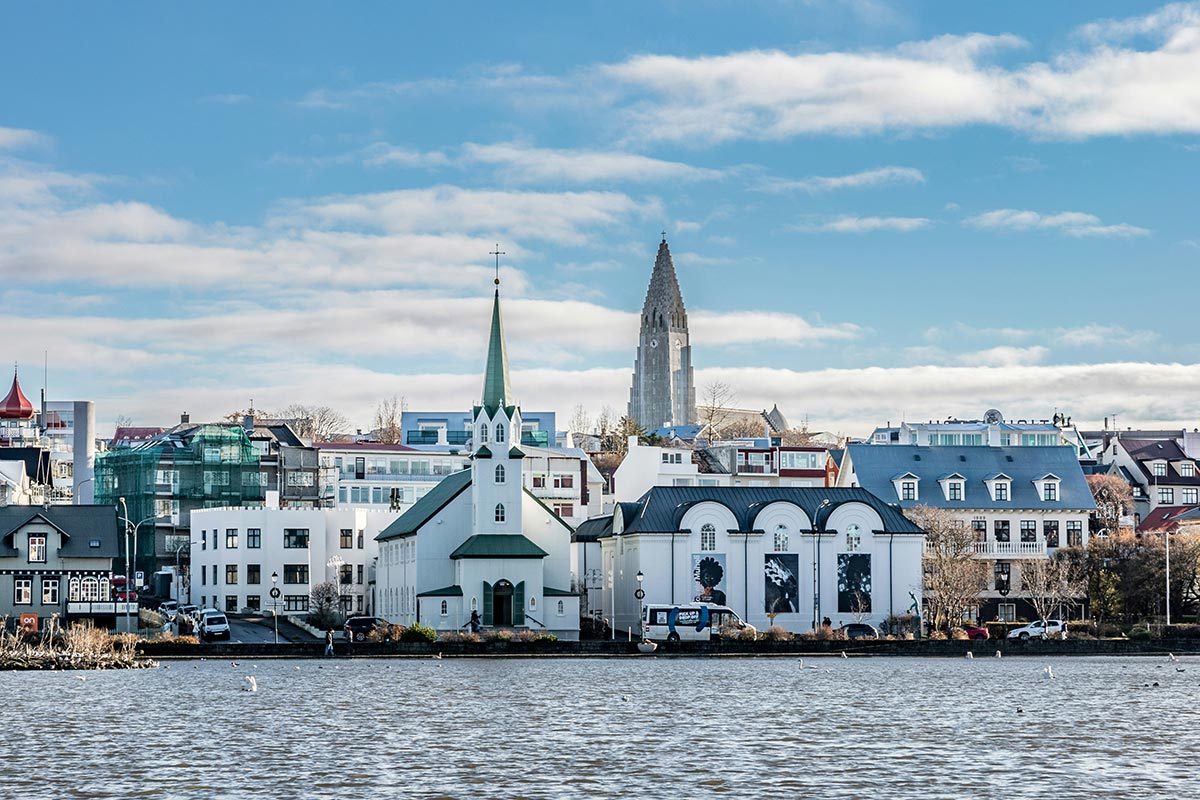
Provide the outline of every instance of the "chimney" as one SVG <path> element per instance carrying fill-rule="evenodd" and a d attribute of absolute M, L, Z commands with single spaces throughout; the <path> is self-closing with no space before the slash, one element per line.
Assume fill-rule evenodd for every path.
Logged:
<path fill-rule="evenodd" d="M 253 414 L 246 414 L 243 418 L 243 428 L 248 433 L 252 433 L 255 425 L 255 418 Z"/>
<path fill-rule="evenodd" d="M 180 416 L 180 424 L 186 424 L 190 423 L 190 416 L 187 412 L 183 412 Z"/>

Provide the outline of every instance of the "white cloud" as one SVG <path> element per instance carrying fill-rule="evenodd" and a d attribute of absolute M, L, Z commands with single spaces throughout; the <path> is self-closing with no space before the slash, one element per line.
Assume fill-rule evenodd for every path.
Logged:
<path fill-rule="evenodd" d="M 423 151 L 380 143 L 376 143 L 369 146 L 362 152 L 363 162 L 369 166 L 434 167 L 439 167 L 451 164 L 451 159 L 442 151 Z"/>
<path fill-rule="evenodd" d="M 804 231 L 859 234 L 879 231 L 910 232 L 927 228 L 933 223 L 928 218 L 900 217 L 884 217 L 843 215 L 823 223 L 796 225 L 795 229 Z"/>
<path fill-rule="evenodd" d="M 515 183 L 588 183 L 617 181 L 710 180 L 722 177 L 722 171 L 692 166 L 684 163 L 657 159 L 629 152 L 541 148 L 511 142 L 492 144 L 466 143 L 462 149 L 462 160 L 467 163 L 485 164 L 497 167 L 502 178 Z"/>
<path fill-rule="evenodd" d="M 957 363 L 969 366 L 1004 367 L 1028 365 L 1041 363 L 1049 353 L 1048 348 L 1041 346 L 1020 347 L 1006 346 L 997 346 L 988 349 L 960 354 L 956 358 Z"/>
<path fill-rule="evenodd" d="M 925 183 L 925 176 L 919 169 L 895 166 L 887 166 L 841 176 L 814 176 L 797 180 L 778 178 L 768 178 L 755 188 L 769 192 L 781 192 L 797 190 L 812 193 L 842 189 L 867 187 L 895 183 Z"/>
<path fill-rule="evenodd" d="M 1054 230 L 1073 237 L 1130 238 L 1151 234 L 1148 229 L 1124 223 L 1105 225 L 1096 215 L 1080 212 L 1063 212 L 1044 214 L 1029 210 L 999 209 L 982 213 L 963 220 L 963 224 L 982 229 L 1027 231 L 1032 230 Z"/>
<path fill-rule="evenodd" d="M 856 339 L 861 336 L 862 330 L 858 325 L 847 323 L 827 325 L 814 324 L 796 315 L 769 311 L 713 312 L 699 310 L 689 313 L 693 346 L 707 348 L 716 346 L 772 343 L 798 346 Z"/>
<path fill-rule="evenodd" d="M 4 127 L 0 126 L 0 150 L 13 150 L 41 144 L 46 141 L 44 136 L 33 130 Z"/>

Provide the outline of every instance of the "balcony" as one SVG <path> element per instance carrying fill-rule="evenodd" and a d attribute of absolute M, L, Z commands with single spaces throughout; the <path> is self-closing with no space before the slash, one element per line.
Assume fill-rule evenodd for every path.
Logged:
<path fill-rule="evenodd" d="M 535 487 L 530 490 L 538 499 L 578 499 L 580 496 L 579 490 L 574 488 Z"/>
<path fill-rule="evenodd" d="M 989 558 L 1017 559 L 1024 558 L 1047 558 L 1047 549 L 1044 541 L 1032 542 L 1004 542 L 988 541 L 986 542 L 976 542 L 974 546 L 975 554 L 980 557 Z"/>
<path fill-rule="evenodd" d="M 752 474 L 775 475 L 776 471 L 773 465 L 769 463 L 765 464 L 738 463 L 737 468 L 737 474 Z"/>
<path fill-rule="evenodd" d="M 69 616 L 102 616 L 123 615 L 128 612 L 133 615 L 138 615 L 138 605 L 136 601 L 131 602 L 117 601 L 109 601 L 107 602 L 68 602 L 66 611 Z"/>

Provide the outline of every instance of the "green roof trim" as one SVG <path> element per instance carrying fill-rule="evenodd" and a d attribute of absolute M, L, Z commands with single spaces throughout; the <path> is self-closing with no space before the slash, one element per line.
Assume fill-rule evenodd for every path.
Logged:
<path fill-rule="evenodd" d="M 385 541 L 416 534 L 417 530 L 438 513 L 456 497 L 470 486 L 472 474 L 470 468 L 449 475 L 431 489 L 407 511 L 389 525 L 374 538 L 378 541 Z"/>
<path fill-rule="evenodd" d="M 512 394 L 510 385 L 507 356 L 500 309 L 499 293 L 498 288 L 495 293 L 482 400 L 482 405 L 491 412 L 506 405 Z"/>
<path fill-rule="evenodd" d="M 544 558 L 549 554 L 526 537 L 519 534 L 477 534 L 470 537 L 450 554 L 450 559 L 471 558 Z"/>
<path fill-rule="evenodd" d="M 510 449 L 508 456 L 510 458 L 525 458 L 525 453 L 515 446 Z"/>
<path fill-rule="evenodd" d="M 454 585 L 439 589 L 418 593 L 416 597 L 424 597 L 463 596 L 463 592 L 460 586 Z"/>
<path fill-rule="evenodd" d="M 543 587 L 543 595 L 546 597 L 571 597 L 578 596 L 577 592 L 572 592 L 545 586 L 547 587 Z"/>
<path fill-rule="evenodd" d="M 492 458 L 492 451 L 485 445 L 481 445 L 474 454 L 475 458 L 489 459 Z"/>

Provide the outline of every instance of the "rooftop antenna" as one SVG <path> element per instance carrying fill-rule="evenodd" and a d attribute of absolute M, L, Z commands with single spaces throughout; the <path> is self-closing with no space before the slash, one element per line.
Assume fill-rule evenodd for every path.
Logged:
<path fill-rule="evenodd" d="M 499 256 L 507 254 L 503 251 L 499 251 L 499 244 L 495 243 L 496 250 L 489 252 L 489 255 L 493 255 L 495 258 L 495 275 L 494 284 L 499 287 L 500 281 L 498 271 L 499 267 L 498 266 Z"/>

